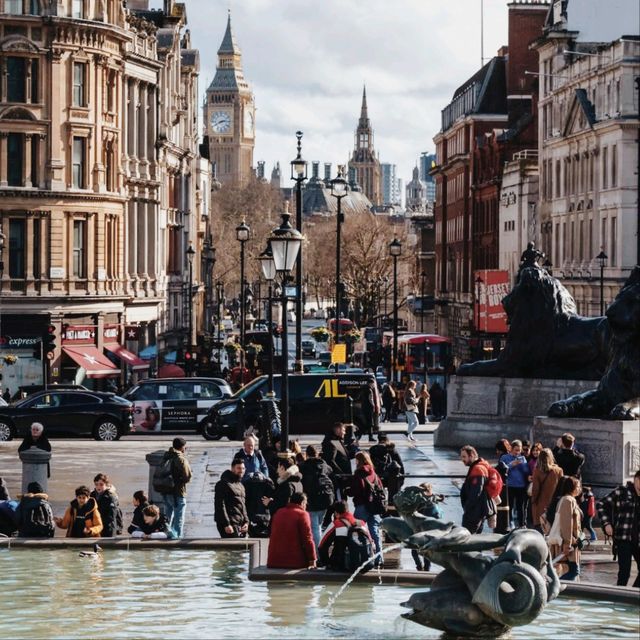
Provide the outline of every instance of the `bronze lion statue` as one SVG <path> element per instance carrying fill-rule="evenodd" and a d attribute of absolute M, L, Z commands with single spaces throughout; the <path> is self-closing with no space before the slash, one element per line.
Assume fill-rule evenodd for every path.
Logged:
<path fill-rule="evenodd" d="M 621 290 L 606 312 L 611 335 L 608 365 L 597 389 L 570 397 L 564 400 L 556 402 L 549 408 L 548 415 L 554 417 L 577 417 L 628 420 L 640 419 L 640 266 L 636 266 Z"/>
<path fill-rule="evenodd" d="M 507 315 L 509 327 L 505 348 L 496 359 L 460 365 L 457 375 L 554 379 L 600 380 L 607 366 L 609 343 L 609 329 L 606 317 L 586 318 L 578 315 L 575 302 L 570 294 L 559 281 L 537 265 L 521 268 L 515 288 L 501 301 Z"/>

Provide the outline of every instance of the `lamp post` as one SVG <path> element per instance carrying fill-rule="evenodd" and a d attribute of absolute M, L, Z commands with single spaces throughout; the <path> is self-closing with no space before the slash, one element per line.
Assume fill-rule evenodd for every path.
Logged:
<path fill-rule="evenodd" d="M 269 367 L 268 376 L 268 397 L 274 397 L 273 373 L 274 369 L 273 337 L 272 322 L 272 297 L 273 293 L 272 286 L 274 280 L 276 276 L 276 268 L 272 253 L 271 248 L 268 244 L 267 247 L 259 256 L 263 275 L 268 284 L 267 324 L 269 333 L 268 348 Z"/>
<path fill-rule="evenodd" d="M 245 338 L 245 300 L 244 289 L 245 279 L 244 275 L 245 267 L 245 244 L 248 240 L 250 236 L 250 228 L 244 220 L 236 228 L 236 237 L 240 244 L 241 251 L 240 252 L 240 337 L 241 355 L 240 359 L 241 377 L 241 383 L 244 383 L 244 360 Z"/>
<path fill-rule="evenodd" d="M 393 345 L 391 369 L 391 379 L 396 382 L 396 370 L 398 355 L 398 326 L 397 273 L 397 261 L 402 251 L 402 246 L 400 241 L 396 237 L 389 245 L 389 253 L 393 260 Z"/>
<path fill-rule="evenodd" d="M 420 305 L 421 313 L 421 324 L 420 322 L 421 329 L 421 333 L 424 333 L 424 321 L 425 311 L 424 307 L 425 293 L 425 286 L 427 275 L 424 271 L 421 274 L 421 307 Z"/>
<path fill-rule="evenodd" d="M 188 343 L 187 345 L 189 356 L 188 360 L 190 364 L 189 369 L 189 374 L 192 375 L 193 371 L 193 309 L 192 305 L 193 297 L 193 260 L 196 253 L 191 243 L 190 243 L 186 253 L 188 261 L 188 276 L 189 280 L 188 287 L 188 306 L 189 310 L 188 321 Z"/>
<path fill-rule="evenodd" d="M 480 331 L 480 302 L 481 286 L 484 282 L 481 276 L 478 274 L 475 280 L 476 290 L 476 329 L 479 334 Z"/>
<path fill-rule="evenodd" d="M 296 325 L 295 348 L 295 370 L 298 374 L 303 372 L 302 351 L 301 340 L 302 342 L 302 322 L 304 307 L 303 309 L 302 289 L 303 255 L 302 247 L 300 244 L 296 265 Z M 297 155 L 295 159 L 291 161 L 291 179 L 295 181 L 296 185 L 296 227 L 302 235 L 302 184 L 307 178 L 307 162 L 301 157 L 301 140 L 303 136 L 303 131 L 296 131 L 297 145 Z"/>
<path fill-rule="evenodd" d="M 221 360 L 222 346 L 222 338 L 221 333 L 224 290 L 224 285 L 221 281 L 216 284 L 217 302 L 217 332 L 218 354 L 218 363 L 221 374 L 222 372 L 222 364 Z"/>
<path fill-rule="evenodd" d="M 281 414 L 282 418 L 281 451 L 281 456 L 288 456 L 289 430 L 289 400 L 288 377 L 288 340 L 287 317 L 287 298 L 286 283 L 289 275 L 295 264 L 303 239 L 302 234 L 290 225 L 290 214 L 287 207 L 282 215 L 282 222 L 280 226 L 273 230 L 269 239 L 276 272 L 280 273 L 282 278 L 282 293 L 281 297 L 282 311 L 282 326 L 283 362 L 281 384 Z"/>
<path fill-rule="evenodd" d="M 334 344 L 340 343 L 340 319 L 341 297 L 341 284 L 340 282 L 341 268 L 340 260 L 341 256 L 341 226 L 344 220 L 341 208 L 341 201 L 347 194 L 348 184 L 344 176 L 344 166 L 339 165 L 337 177 L 331 180 L 331 195 L 337 199 L 337 217 L 336 240 L 336 288 L 335 337 Z"/>
<path fill-rule="evenodd" d="M 605 311 L 604 304 L 604 269 L 608 260 L 608 256 L 604 252 L 603 248 L 601 248 L 601 252 L 596 257 L 600 267 L 600 315 L 604 316 Z"/>
<path fill-rule="evenodd" d="M 204 309 L 205 331 L 208 335 L 211 331 L 211 327 L 213 316 L 212 310 L 213 292 L 213 271 L 216 260 L 216 251 L 212 244 L 210 237 L 205 242 L 203 253 L 203 268 L 205 283 L 205 300 Z"/>

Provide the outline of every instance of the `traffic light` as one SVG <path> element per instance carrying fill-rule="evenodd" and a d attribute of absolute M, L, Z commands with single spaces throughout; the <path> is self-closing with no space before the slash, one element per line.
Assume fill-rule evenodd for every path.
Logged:
<path fill-rule="evenodd" d="M 56 327 L 52 325 L 49 325 L 46 330 L 43 336 L 43 352 L 46 358 L 50 360 L 54 359 L 54 354 L 56 347 L 56 334 L 55 336 Z"/>
<path fill-rule="evenodd" d="M 185 373 L 189 373 L 193 372 L 195 363 L 194 360 L 194 354 L 189 351 L 185 351 L 184 355 L 185 367 Z"/>

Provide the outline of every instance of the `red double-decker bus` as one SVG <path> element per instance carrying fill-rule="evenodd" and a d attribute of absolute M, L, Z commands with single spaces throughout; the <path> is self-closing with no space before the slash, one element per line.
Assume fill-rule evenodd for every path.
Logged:
<path fill-rule="evenodd" d="M 397 369 L 402 372 L 402 376 L 421 381 L 428 377 L 431 384 L 437 381 L 445 389 L 448 378 L 453 372 L 452 347 L 450 338 L 433 334 L 418 334 L 414 333 L 398 336 L 398 358 Z"/>

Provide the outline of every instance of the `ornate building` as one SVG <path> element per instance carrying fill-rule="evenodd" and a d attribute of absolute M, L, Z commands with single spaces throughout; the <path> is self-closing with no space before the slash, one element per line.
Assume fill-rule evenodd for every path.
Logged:
<path fill-rule="evenodd" d="M 360 119 L 355 134 L 354 150 L 348 168 L 355 170 L 357 183 L 361 186 L 363 192 L 374 207 L 382 205 L 382 192 L 381 169 L 380 163 L 374 148 L 374 134 L 368 114 L 366 91 L 366 86 L 363 91 Z"/>
<path fill-rule="evenodd" d="M 3 385 L 14 392 L 20 384 L 41 383 L 45 370 L 52 380 L 91 383 L 92 379 L 111 378 L 125 382 L 130 373 L 141 372 L 149 367 L 132 353 L 149 346 L 162 350 L 169 319 L 167 312 L 167 268 L 173 258 L 181 280 L 187 268 L 184 254 L 172 250 L 167 223 L 172 220 L 173 182 L 168 176 L 171 157 L 184 184 L 195 182 L 198 163 L 194 114 L 185 103 L 197 100 L 197 56 L 179 44 L 179 32 L 187 24 L 183 4 L 167 0 L 162 11 L 148 11 L 148 0 L 130 0 L 127 9 L 119 0 L 0 1 L 0 64 L 3 71 L 0 102 L 0 246 L 4 248 L 0 263 L 0 367 L 6 354 L 18 356 L 15 364 L 3 367 Z M 197 238 L 198 222 L 195 216 L 195 188 L 181 189 L 180 247 Z M 56 349 L 47 367 L 39 360 L 42 335 L 50 324 L 55 329 Z M 164 27 L 176 34 L 171 45 L 162 32 Z M 169 92 L 169 77 L 179 78 Z"/>
<path fill-rule="evenodd" d="M 204 106 L 205 133 L 210 149 L 210 159 L 214 163 L 217 179 L 223 184 L 239 185 L 245 182 L 254 175 L 252 167 L 255 138 L 255 109 L 253 93 L 243 74 L 240 49 L 236 43 L 232 30 L 230 13 L 226 30 L 218 52 L 218 63 L 215 76 L 206 93 L 206 102 Z"/>
<path fill-rule="evenodd" d="M 420 178 L 420 169 L 416 166 L 413 170 L 412 175 L 412 179 L 406 186 L 406 207 L 407 211 L 416 212 L 426 212 L 427 206 L 427 188 L 425 183 Z"/>

